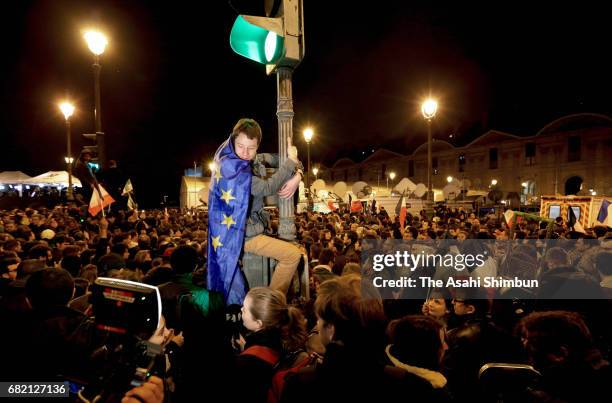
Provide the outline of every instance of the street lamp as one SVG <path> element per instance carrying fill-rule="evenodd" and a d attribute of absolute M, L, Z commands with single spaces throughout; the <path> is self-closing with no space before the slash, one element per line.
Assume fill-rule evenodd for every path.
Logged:
<path fill-rule="evenodd" d="M 317 177 L 319 170 L 317 167 L 314 167 L 312 170 L 313 174 L 314 174 L 316 179 L 318 179 L 318 175 Z"/>
<path fill-rule="evenodd" d="M 94 113 L 95 121 L 96 141 L 98 148 L 98 160 L 103 169 L 106 165 L 106 159 L 104 135 L 102 131 L 101 120 L 100 89 L 100 74 L 101 66 L 99 60 L 100 55 L 103 53 L 108 42 L 107 38 L 101 32 L 92 30 L 85 33 L 84 37 L 90 50 L 94 55 L 94 62 L 93 66 L 94 76 L 94 84 L 95 106 Z"/>
<path fill-rule="evenodd" d="M 449 176 L 446 178 L 448 183 L 451 183 L 453 181 L 453 177 L 451 176 Z"/>
<path fill-rule="evenodd" d="M 389 183 L 388 185 L 389 177 L 391 180 L 393 185 L 393 181 L 396 175 L 395 172 L 390 172 L 388 177 L 387 180 L 387 187 L 390 191 L 389 187 Z"/>
<path fill-rule="evenodd" d="M 308 192 L 310 196 L 310 187 L 309 174 L 311 169 L 310 156 L 310 143 L 313 137 L 314 133 L 312 129 L 308 128 L 304 130 L 303 135 L 305 140 L 307 144 L 307 162 L 306 183 L 306 189 L 308 189 Z M 309 199 L 310 201 L 310 197 L 309 195 Z"/>
<path fill-rule="evenodd" d="M 496 186 L 498 182 L 496 179 L 492 179 L 491 184 L 492 186 Z"/>
<path fill-rule="evenodd" d="M 71 125 L 70 118 L 73 114 L 75 109 L 74 105 L 69 102 L 62 102 L 59 107 L 65 118 L 66 126 L 67 155 L 65 159 L 67 166 L 68 177 L 68 181 L 67 200 L 73 200 L 72 177 L 72 163 L 73 159 L 71 155 Z"/>
<path fill-rule="evenodd" d="M 435 115 L 437 110 L 437 102 L 432 99 L 428 99 L 422 104 L 421 111 L 427 122 L 428 132 L 428 145 L 427 150 L 428 166 L 427 170 L 428 194 L 427 198 L 429 202 L 433 202 L 432 175 L 432 143 L 431 122 Z"/>

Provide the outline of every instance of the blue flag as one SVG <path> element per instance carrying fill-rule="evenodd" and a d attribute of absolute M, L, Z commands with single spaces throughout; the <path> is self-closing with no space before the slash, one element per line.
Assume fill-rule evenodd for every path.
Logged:
<path fill-rule="evenodd" d="M 605 223 L 606 220 L 608 215 L 608 208 L 611 203 L 608 200 L 604 199 L 601 206 L 598 214 L 597 221 L 602 222 L 600 223 Z"/>
<path fill-rule="evenodd" d="M 246 282 L 238 263 L 243 246 L 249 202 L 252 176 L 250 161 L 242 160 L 235 154 L 230 136 L 218 149 L 214 158 L 215 168 L 211 178 L 208 205 L 209 209 L 208 216 L 208 266 L 207 277 L 209 290 L 223 292 L 226 304 L 242 304 L 246 293 Z"/>

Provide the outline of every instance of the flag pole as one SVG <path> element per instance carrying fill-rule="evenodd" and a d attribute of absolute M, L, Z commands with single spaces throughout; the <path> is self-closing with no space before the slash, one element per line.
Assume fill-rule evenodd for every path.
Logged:
<path fill-rule="evenodd" d="M 98 191 L 100 198 L 100 205 L 103 218 L 105 218 L 104 203 L 102 192 L 101 192 L 99 184 L 97 184 L 96 189 Z"/>

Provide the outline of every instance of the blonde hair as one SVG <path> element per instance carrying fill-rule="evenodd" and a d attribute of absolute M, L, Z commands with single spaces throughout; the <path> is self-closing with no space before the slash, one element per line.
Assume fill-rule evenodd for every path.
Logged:
<path fill-rule="evenodd" d="M 264 287 L 257 287 L 250 290 L 246 296 L 251 300 L 250 312 L 253 318 L 262 322 L 262 330 L 276 330 L 280 332 L 281 341 L 284 350 L 289 352 L 297 350 L 303 347 L 307 338 L 306 325 L 306 321 L 301 311 L 293 306 L 287 304 L 285 295 L 279 291 Z"/>

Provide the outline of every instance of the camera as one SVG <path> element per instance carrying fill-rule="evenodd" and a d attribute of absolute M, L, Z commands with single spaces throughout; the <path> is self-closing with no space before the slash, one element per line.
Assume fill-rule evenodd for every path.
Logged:
<path fill-rule="evenodd" d="M 92 305 L 95 346 L 99 346 L 91 355 L 91 361 L 96 373 L 77 394 L 84 401 L 98 401 L 102 402 L 117 401 L 130 389 L 146 382 L 149 376 L 155 375 L 163 379 L 165 371 L 165 360 L 163 347 L 148 341 L 158 328 L 161 321 L 162 304 L 159 289 L 155 286 L 119 279 L 99 277 L 94 282 L 90 299 Z"/>

